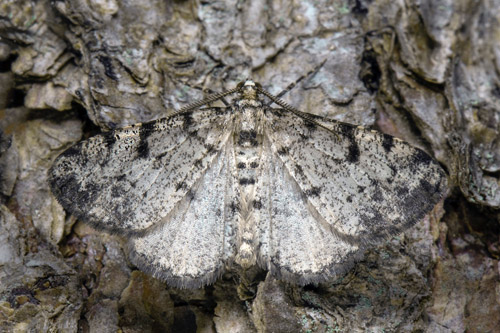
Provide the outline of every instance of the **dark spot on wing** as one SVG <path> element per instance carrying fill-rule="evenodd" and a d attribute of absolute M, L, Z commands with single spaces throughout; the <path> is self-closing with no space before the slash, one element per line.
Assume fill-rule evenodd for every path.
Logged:
<path fill-rule="evenodd" d="M 303 134 L 305 133 L 299 133 L 299 135 L 302 141 L 305 141 L 309 139 L 310 138 L 310 134 L 309 133 Z"/>
<path fill-rule="evenodd" d="M 193 123 L 192 113 L 191 112 L 187 112 L 182 114 L 183 118 L 183 128 L 186 129 L 190 127 Z"/>
<path fill-rule="evenodd" d="M 277 151 L 278 155 L 283 156 L 283 155 L 287 155 L 289 153 L 289 149 L 288 148 L 283 146 L 284 147 L 282 147 Z"/>
<path fill-rule="evenodd" d="M 120 186 L 113 186 L 111 192 L 111 196 L 114 198 L 121 197 L 124 193 L 123 188 Z"/>
<path fill-rule="evenodd" d="M 373 228 L 366 228 L 370 231 L 365 235 L 370 239 L 385 238 L 389 235 L 393 235 L 398 233 L 419 221 L 423 219 L 426 214 L 431 210 L 441 197 L 440 184 L 434 184 L 425 179 L 419 179 L 419 186 L 413 187 L 400 186 L 395 188 L 394 203 L 401 217 L 390 218 L 392 223 L 388 225 L 381 224 L 378 226 L 374 224 L 389 218 L 383 211 L 377 211 L 374 209 L 366 209 L 361 215 L 364 223 L 368 225 L 373 224 Z"/>
<path fill-rule="evenodd" d="M 315 131 L 317 128 L 317 127 L 316 123 L 308 119 L 303 119 L 304 126 L 311 132 Z"/>
<path fill-rule="evenodd" d="M 295 167 L 295 171 L 298 175 L 303 176 L 304 174 L 303 168 L 300 165 L 296 164 Z"/>
<path fill-rule="evenodd" d="M 361 212 L 360 215 L 361 218 L 364 223 L 365 224 L 369 226 L 376 226 L 381 225 L 381 222 L 385 220 L 381 213 L 374 209 L 369 209 L 369 212 Z"/>
<path fill-rule="evenodd" d="M 156 157 L 157 160 L 160 160 L 168 154 L 168 152 L 165 152 L 161 153 L 158 155 Z"/>
<path fill-rule="evenodd" d="M 95 201 L 97 195 L 101 192 L 102 188 L 101 186 L 94 184 L 87 184 L 85 190 L 83 191 L 82 192 L 80 188 L 79 195 L 79 199 L 87 203 Z"/>
<path fill-rule="evenodd" d="M 422 164 L 427 165 L 432 162 L 432 158 L 427 154 L 423 151 L 419 149 L 416 149 L 416 153 L 411 156 L 412 160 L 412 163 L 417 164 Z"/>
<path fill-rule="evenodd" d="M 216 153 L 216 151 L 214 145 L 210 144 L 205 144 L 205 146 L 204 146 L 207 151 L 207 154 L 212 154 Z"/>
<path fill-rule="evenodd" d="M 237 168 L 240 169 L 244 169 L 246 168 L 246 164 L 244 162 L 240 162 L 237 164 Z"/>
<path fill-rule="evenodd" d="M 53 174 L 51 169 L 51 180 L 50 184 L 53 192 L 55 191 L 56 197 L 67 198 L 69 194 L 72 194 L 78 191 L 79 184 L 74 175 L 68 174 L 63 177 L 58 177 Z"/>
<path fill-rule="evenodd" d="M 192 201 L 195 197 L 196 193 L 194 190 L 190 189 L 187 193 L 186 195 L 188 199 L 188 200 Z"/>
<path fill-rule="evenodd" d="M 196 159 L 194 162 L 194 166 L 198 168 L 202 166 L 202 159 Z"/>
<path fill-rule="evenodd" d="M 76 202 L 79 206 L 77 212 L 84 212 L 90 209 L 96 198 L 101 191 L 101 187 L 95 184 L 89 183 L 83 189 L 81 184 L 74 175 L 71 174 L 62 178 L 57 178 L 55 184 L 51 187 L 59 194 L 55 196 L 62 199 L 65 208 L 74 212 L 74 206 Z"/>
<path fill-rule="evenodd" d="M 365 187 L 363 186 L 358 186 L 358 193 L 361 193 L 365 191 Z"/>
<path fill-rule="evenodd" d="M 184 181 L 180 181 L 182 182 L 178 182 L 175 187 L 176 191 L 179 191 L 181 189 L 186 189 L 187 185 Z"/>
<path fill-rule="evenodd" d="M 257 209 L 261 209 L 262 207 L 262 202 L 259 200 L 254 200 L 252 204 L 253 208 Z"/>
<path fill-rule="evenodd" d="M 184 127 L 184 131 L 187 131 L 188 132 L 188 136 L 191 137 L 195 138 L 200 141 L 205 141 L 200 137 L 198 135 L 198 131 L 199 130 L 195 129 L 189 131 L 185 128 Z"/>
<path fill-rule="evenodd" d="M 231 204 L 229 206 L 230 209 L 233 214 L 234 214 L 240 211 L 240 206 L 239 202 L 231 202 Z"/>
<path fill-rule="evenodd" d="M 346 200 L 348 203 L 352 203 L 353 199 L 352 201 L 352 196 L 348 196 L 346 199 Z"/>
<path fill-rule="evenodd" d="M 139 144 L 138 146 L 137 153 L 137 157 L 140 158 L 144 158 L 142 159 L 148 158 L 149 154 L 149 150 L 148 143 L 146 140 L 142 140 Z"/>
<path fill-rule="evenodd" d="M 355 130 L 353 126 L 345 124 L 342 124 L 342 125 L 341 129 L 343 134 L 349 141 L 353 141 L 355 138 L 354 130 Z"/>
<path fill-rule="evenodd" d="M 62 154 L 63 156 L 72 157 L 76 156 L 81 155 L 81 144 L 77 144 L 69 148 Z"/>
<path fill-rule="evenodd" d="M 104 134 L 104 143 L 105 143 L 108 150 L 111 150 L 114 145 L 115 144 L 117 140 L 113 132 L 108 132 Z"/>
<path fill-rule="evenodd" d="M 251 185 L 255 184 L 255 179 L 251 178 L 242 178 L 240 179 L 239 180 L 239 184 L 243 186 L 246 185 Z"/>
<path fill-rule="evenodd" d="M 251 162 L 250 167 L 253 169 L 258 168 L 259 164 L 258 163 L 254 161 L 255 162 Z"/>
<path fill-rule="evenodd" d="M 359 147 L 356 141 L 355 134 L 355 128 L 351 126 L 344 125 L 343 128 L 343 133 L 347 138 L 349 142 L 348 150 L 346 158 L 347 161 L 351 163 L 355 163 L 359 161 L 360 153 Z"/>
<path fill-rule="evenodd" d="M 152 161 L 152 166 L 150 167 L 154 170 L 158 170 L 163 168 L 164 167 L 163 163 L 158 159 L 156 158 Z"/>
<path fill-rule="evenodd" d="M 117 182 L 118 181 L 122 181 L 126 178 L 126 174 L 123 174 L 116 177 Z"/>
<path fill-rule="evenodd" d="M 396 188 L 396 192 L 399 199 L 404 198 L 408 195 L 409 192 L 408 188 L 399 186 L 399 187 Z"/>
<path fill-rule="evenodd" d="M 394 145 L 394 139 L 392 136 L 388 135 L 383 135 L 383 139 L 382 144 L 383 147 L 386 152 L 390 152 L 392 148 Z"/>
<path fill-rule="evenodd" d="M 283 109 L 279 108 L 266 108 L 265 110 L 266 112 L 270 111 L 271 112 L 278 117 L 283 117 L 285 113 L 284 114 Z"/>
<path fill-rule="evenodd" d="M 155 126 L 154 122 L 150 122 L 152 123 L 147 123 L 142 125 L 139 129 L 140 133 L 139 134 L 139 141 L 137 149 L 137 157 L 142 158 L 148 158 L 149 156 L 149 144 L 148 139 L 154 131 L 154 126 Z"/>
<path fill-rule="evenodd" d="M 306 196 L 316 196 L 316 197 L 320 195 L 321 189 L 318 187 L 313 187 L 305 191 Z"/>
<path fill-rule="evenodd" d="M 397 170 L 396 166 L 392 165 L 388 165 L 391 170 L 391 176 L 394 178 L 397 174 Z"/>
<path fill-rule="evenodd" d="M 427 193 L 435 193 L 436 191 L 435 187 L 430 184 L 427 180 L 423 179 L 421 179 L 420 182 L 420 186 L 426 194 Z"/>
<path fill-rule="evenodd" d="M 112 207 L 111 213 L 116 221 L 122 221 L 127 220 L 131 213 L 130 208 L 131 207 L 130 202 L 126 201 L 122 203 L 113 207 Z"/>
<path fill-rule="evenodd" d="M 372 196 L 372 200 L 376 202 L 383 202 L 384 200 L 384 198 L 381 190 L 379 186 L 376 186 L 374 190 L 374 192 Z"/>
<path fill-rule="evenodd" d="M 354 141 L 350 143 L 348 150 L 347 161 L 351 163 L 355 163 L 359 161 L 360 153 L 358 145 L 358 144 Z"/>

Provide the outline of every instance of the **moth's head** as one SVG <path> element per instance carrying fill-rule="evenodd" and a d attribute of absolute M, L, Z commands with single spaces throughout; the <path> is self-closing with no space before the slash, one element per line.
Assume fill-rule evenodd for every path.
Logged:
<path fill-rule="evenodd" d="M 242 98 L 255 100 L 257 97 L 258 91 L 262 89 L 261 85 L 258 83 L 250 79 L 247 79 L 247 80 L 240 82 L 237 87 L 242 97 Z"/>

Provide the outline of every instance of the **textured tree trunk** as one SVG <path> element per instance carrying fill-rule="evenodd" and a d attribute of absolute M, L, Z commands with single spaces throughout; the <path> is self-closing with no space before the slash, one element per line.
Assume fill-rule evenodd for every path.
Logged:
<path fill-rule="evenodd" d="M 127 332 L 171 331 L 176 332 L 344 332 L 361 331 L 500 332 L 500 134 L 500 1 L 405 0 L 343 1 L 93 1 L 0 1 L 0 330 Z M 94 230 L 66 213 L 50 192 L 46 173 L 55 157 L 74 143 L 98 132 L 159 118 L 210 93 L 232 88 L 249 76 L 275 95 L 313 69 L 317 69 L 282 98 L 300 110 L 354 124 L 374 127 L 423 149 L 439 161 L 449 176 L 448 195 L 429 216 L 402 235 L 368 251 L 352 270 L 328 283 L 300 287 L 258 274 L 251 283 L 241 284 L 238 275 L 230 270 L 213 285 L 194 290 L 176 290 L 138 270 L 129 261 L 125 239 Z"/>

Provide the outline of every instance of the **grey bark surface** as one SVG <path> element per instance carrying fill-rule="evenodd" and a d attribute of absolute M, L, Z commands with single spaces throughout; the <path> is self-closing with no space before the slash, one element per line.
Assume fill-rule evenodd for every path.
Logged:
<path fill-rule="evenodd" d="M 403 0 L 395 1 L 153 1 L 2 1 L 0 8 L 0 331 L 122 332 L 350 332 L 355 331 L 494 332 L 500 329 L 500 1 Z M 347 274 L 328 283 L 300 287 L 260 274 L 243 284 L 236 273 L 229 271 L 213 285 L 194 290 L 175 290 L 139 271 L 130 263 L 124 239 L 97 231 L 65 213 L 50 192 L 46 172 L 57 155 L 81 139 L 105 130 L 159 118 L 208 94 L 229 89 L 248 76 L 275 95 L 317 66 L 318 71 L 301 82 L 282 98 L 300 110 L 354 124 L 373 127 L 403 139 L 423 149 L 439 161 L 449 176 L 449 195 L 424 220 L 400 236 L 366 252 L 363 259 Z"/>

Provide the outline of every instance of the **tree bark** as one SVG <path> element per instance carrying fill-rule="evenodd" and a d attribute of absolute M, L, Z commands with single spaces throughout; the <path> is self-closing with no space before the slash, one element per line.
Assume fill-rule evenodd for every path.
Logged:
<path fill-rule="evenodd" d="M 114 1 L 0 1 L 0 326 L 2 330 L 129 332 L 169 331 L 176 332 L 319 332 L 356 331 L 495 332 L 500 328 L 499 263 L 500 243 L 500 1 L 405 0 L 307 1 Z M 440 162 L 450 178 L 448 195 L 427 218 L 404 234 L 368 251 L 354 269 L 326 284 L 301 287 L 276 280 L 271 276 L 257 276 L 251 285 L 240 285 L 238 276 L 230 270 L 213 285 L 195 290 L 176 290 L 138 270 L 129 262 L 125 239 L 94 230 L 66 213 L 50 193 L 46 172 L 57 155 L 80 140 L 98 132 L 159 118 L 208 94 L 230 89 L 248 76 L 275 95 L 313 69 L 317 69 L 282 97 L 299 110 L 355 124 L 374 127 L 423 149 Z"/>

